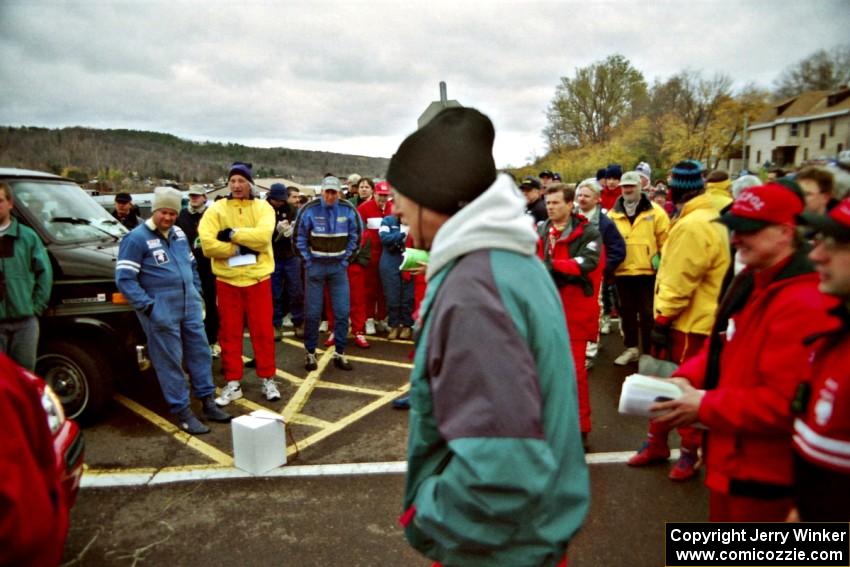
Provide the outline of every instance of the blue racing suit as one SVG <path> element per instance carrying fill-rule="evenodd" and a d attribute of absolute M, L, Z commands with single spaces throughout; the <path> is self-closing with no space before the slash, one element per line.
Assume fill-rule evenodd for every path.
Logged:
<path fill-rule="evenodd" d="M 394 215 L 390 215 L 383 218 L 379 231 L 379 235 L 383 249 L 379 265 L 379 271 L 387 305 L 388 323 L 389 327 L 413 327 L 414 284 L 412 279 L 400 271 L 407 233 L 401 231 L 401 225 L 399 219 Z"/>
<path fill-rule="evenodd" d="M 176 413 L 189 406 L 188 390 L 182 368 L 184 360 L 190 377 L 195 396 L 201 398 L 210 397 L 215 391 L 211 370 L 211 355 L 203 324 L 202 311 L 201 284 L 190 245 L 182 229 L 176 226 L 169 229 L 167 238 L 148 220 L 136 227 L 121 241 L 115 275 L 117 287 L 134 308 L 147 336 L 150 356 L 164 396 L 172 412 Z"/>
<path fill-rule="evenodd" d="M 308 352 L 315 352 L 318 341 L 318 330 L 322 309 L 324 285 L 328 285 L 334 317 L 334 335 L 336 352 L 342 354 L 345 348 L 348 331 L 350 308 L 349 285 L 347 271 L 349 258 L 357 250 L 362 232 L 362 221 L 356 209 L 348 202 L 341 199 L 331 207 L 327 206 L 321 197 L 304 206 L 299 210 L 294 229 L 296 250 L 303 260 L 307 279 L 305 321 L 304 331 L 305 347 Z"/>

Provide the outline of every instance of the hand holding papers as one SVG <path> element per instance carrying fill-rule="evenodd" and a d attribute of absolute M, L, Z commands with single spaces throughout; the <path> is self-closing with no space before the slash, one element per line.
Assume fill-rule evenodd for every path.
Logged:
<path fill-rule="evenodd" d="M 625 378 L 622 388 L 619 403 L 619 414 L 634 415 L 648 417 L 656 417 L 661 415 L 657 412 L 653 412 L 650 408 L 657 402 L 669 401 L 679 398 L 683 393 L 681 388 L 670 380 L 638 374 L 633 374 Z"/>

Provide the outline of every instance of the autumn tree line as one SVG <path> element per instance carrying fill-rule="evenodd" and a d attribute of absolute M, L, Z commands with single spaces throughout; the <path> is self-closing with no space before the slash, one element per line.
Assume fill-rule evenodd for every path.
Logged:
<path fill-rule="evenodd" d="M 79 127 L 52 129 L 32 127 L 0 127 L 0 165 L 51 172 L 91 186 L 97 181 L 98 188 L 107 191 L 136 191 L 149 190 L 149 184 L 169 180 L 187 185 L 193 183 L 216 183 L 226 172 L 227 165 L 237 160 L 252 162 L 256 178 L 281 177 L 303 184 L 317 184 L 325 172 L 332 172 L 341 175 L 356 172 L 366 175 L 382 175 L 388 164 L 388 159 L 325 152 L 279 148 L 257 148 L 234 144 L 188 141 L 169 134 L 119 129 L 104 130 Z"/>
<path fill-rule="evenodd" d="M 512 171 L 519 176 L 534 175 L 542 169 L 557 171 L 566 179 L 573 181 L 593 176 L 598 169 L 614 161 L 629 169 L 642 160 L 650 163 L 660 176 L 679 159 L 698 159 L 711 169 L 729 158 L 742 158 L 745 124 L 751 124 L 768 109 L 771 102 L 782 100 L 810 90 L 833 90 L 850 82 L 850 43 L 830 50 L 820 50 L 800 61 L 788 66 L 779 76 L 772 91 L 749 83 L 736 89 L 733 78 L 725 74 L 709 76 L 695 70 L 684 70 L 662 81 L 657 79 L 650 85 L 642 73 L 621 55 L 613 55 L 585 67 L 576 69 L 572 77 L 561 77 L 546 113 L 548 122 L 543 132 L 548 146 L 548 152 L 528 166 Z"/>

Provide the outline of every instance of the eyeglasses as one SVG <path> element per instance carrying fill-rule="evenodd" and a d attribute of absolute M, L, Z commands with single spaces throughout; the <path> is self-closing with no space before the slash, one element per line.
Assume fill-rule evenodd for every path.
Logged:
<path fill-rule="evenodd" d="M 846 251 L 850 249 L 850 241 L 844 241 L 838 240 L 831 236 L 825 236 L 821 234 L 816 234 L 813 239 L 814 246 L 816 247 L 822 244 L 827 251 L 832 252 Z"/>

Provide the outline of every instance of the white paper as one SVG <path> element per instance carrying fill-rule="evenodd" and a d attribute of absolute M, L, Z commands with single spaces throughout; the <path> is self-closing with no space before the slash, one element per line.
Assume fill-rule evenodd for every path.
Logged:
<path fill-rule="evenodd" d="M 618 410 L 620 414 L 648 417 L 656 417 L 663 414 L 663 412 L 652 412 L 648 409 L 655 403 L 679 398 L 682 394 L 681 388 L 669 380 L 636 374 L 626 377 L 622 387 Z"/>
<path fill-rule="evenodd" d="M 242 254 L 233 256 L 228 259 L 228 265 L 231 267 L 243 266 L 248 265 L 252 265 L 257 263 L 257 256 L 253 254 Z"/>
<path fill-rule="evenodd" d="M 382 217 L 371 217 L 367 219 L 367 229 L 379 229 L 382 221 Z"/>

